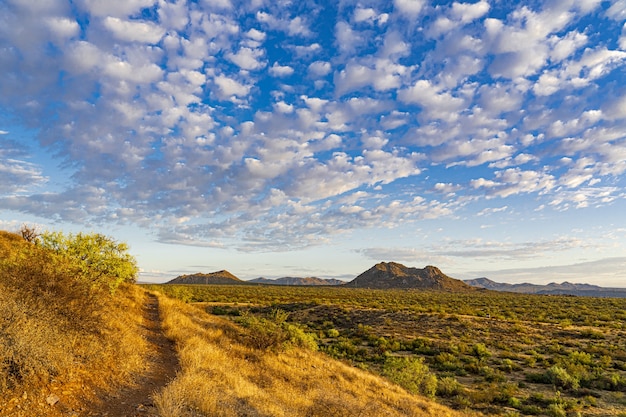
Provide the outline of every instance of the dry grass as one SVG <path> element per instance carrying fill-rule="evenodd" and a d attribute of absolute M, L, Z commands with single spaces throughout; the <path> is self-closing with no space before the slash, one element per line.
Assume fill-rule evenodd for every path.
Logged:
<path fill-rule="evenodd" d="M 322 354 L 293 347 L 281 352 L 259 350 L 243 343 L 245 330 L 226 320 L 210 315 L 199 309 L 159 294 L 159 298 L 166 334 L 177 343 L 182 369 L 178 376 L 156 396 L 156 404 L 162 417 L 188 417 L 204 415 L 229 417 L 234 416 L 301 417 L 328 416 L 459 416 L 463 414 L 418 396 L 412 395 L 379 377 L 345 365 Z"/>
<path fill-rule="evenodd" d="M 134 374 L 143 369 L 147 343 L 140 330 L 142 322 L 142 308 L 145 292 L 134 285 L 125 285 L 113 296 L 105 291 L 97 291 L 75 280 L 66 270 L 63 263 L 50 252 L 42 249 L 16 235 L 0 231 L 0 416 L 47 416 L 66 415 L 73 410 L 80 411 L 86 404 L 96 401 L 97 393 L 115 389 L 121 384 L 130 384 Z M 60 400 L 55 407 L 48 406 L 44 400 L 51 394 L 55 394 Z"/>

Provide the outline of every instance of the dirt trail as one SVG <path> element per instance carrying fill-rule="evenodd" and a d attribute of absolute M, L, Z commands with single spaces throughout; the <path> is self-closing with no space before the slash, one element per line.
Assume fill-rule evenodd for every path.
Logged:
<path fill-rule="evenodd" d="M 166 385 L 170 380 L 174 378 L 179 366 L 173 343 L 165 337 L 162 329 L 157 296 L 147 294 L 146 305 L 144 309 L 146 337 L 150 347 L 148 370 L 138 378 L 135 386 L 125 388 L 113 394 L 103 397 L 100 404 L 86 415 L 92 417 L 153 417 L 158 415 L 151 396 Z"/>

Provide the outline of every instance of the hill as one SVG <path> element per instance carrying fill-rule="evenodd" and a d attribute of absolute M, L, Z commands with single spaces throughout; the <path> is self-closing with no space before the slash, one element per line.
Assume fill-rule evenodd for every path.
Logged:
<path fill-rule="evenodd" d="M 626 288 L 610 288 L 587 284 L 565 282 L 561 283 L 551 283 L 544 285 L 525 283 L 514 284 L 500 283 L 483 277 L 463 281 L 473 287 L 489 289 L 495 291 L 511 292 L 529 294 L 558 295 L 571 295 L 580 296 L 603 297 L 626 298 Z"/>
<path fill-rule="evenodd" d="M 341 285 L 345 283 L 341 280 L 333 279 L 326 279 L 315 277 L 283 277 L 275 279 L 269 279 L 261 277 L 246 282 L 257 284 L 276 285 L 290 285 L 299 286 L 308 285 L 308 286 L 315 285 Z"/>
<path fill-rule="evenodd" d="M 21 416 L 58 417 L 73 410 L 87 409 L 113 391 L 136 383 L 135 377 L 141 377 L 151 353 L 151 346 L 145 335 L 142 309 L 146 298 L 144 290 L 127 283 L 121 284 L 114 293 L 81 277 L 100 276 L 86 267 L 81 275 L 76 273 L 75 264 L 65 256 L 38 244 L 27 241 L 17 234 L 0 231 L 0 417 Z"/>
<path fill-rule="evenodd" d="M 450 277 L 444 274 L 437 268 L 433 266 L 427 266 L 422 269 L 407 267 L 401 264 L 393 262 L 381 262 L 364 272 L 345 285 L 350 287 L 388 289 L 392 288 L 415 289 L 428 289 L 448 291 L 470 291 L 474 288 L 462 281 Z"/>
<path fill-rule="evenodd" d="M 204 273 L 199 273 L 188 275 L 181 275 L 167 282 L 166 284 L 215 284 L 222 285 L 241 284 L 245 284 L 246 282 L 240 279 L 226 270 L 222 270 L 206 274 Z"/>

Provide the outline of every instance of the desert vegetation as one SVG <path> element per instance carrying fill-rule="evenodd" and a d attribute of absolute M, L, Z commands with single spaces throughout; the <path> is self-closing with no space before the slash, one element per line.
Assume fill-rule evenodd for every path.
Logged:
<path fill-rule="evenodd" d="M 165 285 L 152 288 L 190 303 L 196 307 L 257 331 L 267 343 L 293 343 L 292 339 L 352 366 L 379 375 L 411 392 L 431 397 L 454 408 L 498 415 L 529 415 L 570 416 L 583 415 L 626 416 L 626 300 L 618 299 L 510 294 L 481 291 L 470 293 L 399 290 L 373 290 L 332 287 L 220 286 L 179 286 Z M 295 339 L 289 334 L 289 328 L 299 334 Z"/>
<path fill-rule="evenodd" d="M 177 377 L 155 397 L 160 415 L 165 417 L 218 416 L 265 416 L 269 417 L 292 416 L 372 416 L 446 416 L 465 415 L 411 393 L 377 376 L 328 358 L 322 353 L 315 351 L 317 346 L 312 335 L 307 333 L 298 325 L 287 321 L 287 314 L 280 310 L 271 310 L 264 316 L 243 313 L 235 323 L 179 301 L 160 295 L 166 334 L 176 342 L 182 368 Z"/>
<path fill-rule="evenodd" d="M 142 309 L 145 291 L 132 284 L 136 267 L 133 259 L 125 251 L 125 247 L 102 235 L 67 235 L 60 233 L 38 235 L 33 229 L 24 228 L 21 235 L 0 231 L 0 416 L 65 415 L 96 406 L 101 393 L 117 389 L 120 385 L 132 383 L 133 375 L 144 366 L 146 343 L 141 334 Z M 108 268 L 115 263 L 117 268 Z"/>

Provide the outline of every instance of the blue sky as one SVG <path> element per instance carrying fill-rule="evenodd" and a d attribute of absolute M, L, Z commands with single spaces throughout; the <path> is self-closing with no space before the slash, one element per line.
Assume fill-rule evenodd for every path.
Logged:
<path fill-rule="evenodd" d="M 23 222 L 44 229 L 101 232 L 129 243 L 140 264 L 143 280 L 164 281 L 180 274 L 227 269 L 242 278 L 314 275 L 350 279 L 380 261 L 397 261 L 409 266 L 435 265 L 451 276 L 464 279 L 485 276 L 498 281 L 544 283 L 563 280 L 626 287 L 626 1 L 568 0 L 521 2 L 486 1 L 429 3 L 421 0 L 367 1 L 290 1 L 40 0 L 0 0 L 0 228 L 16 231 Z"/>

